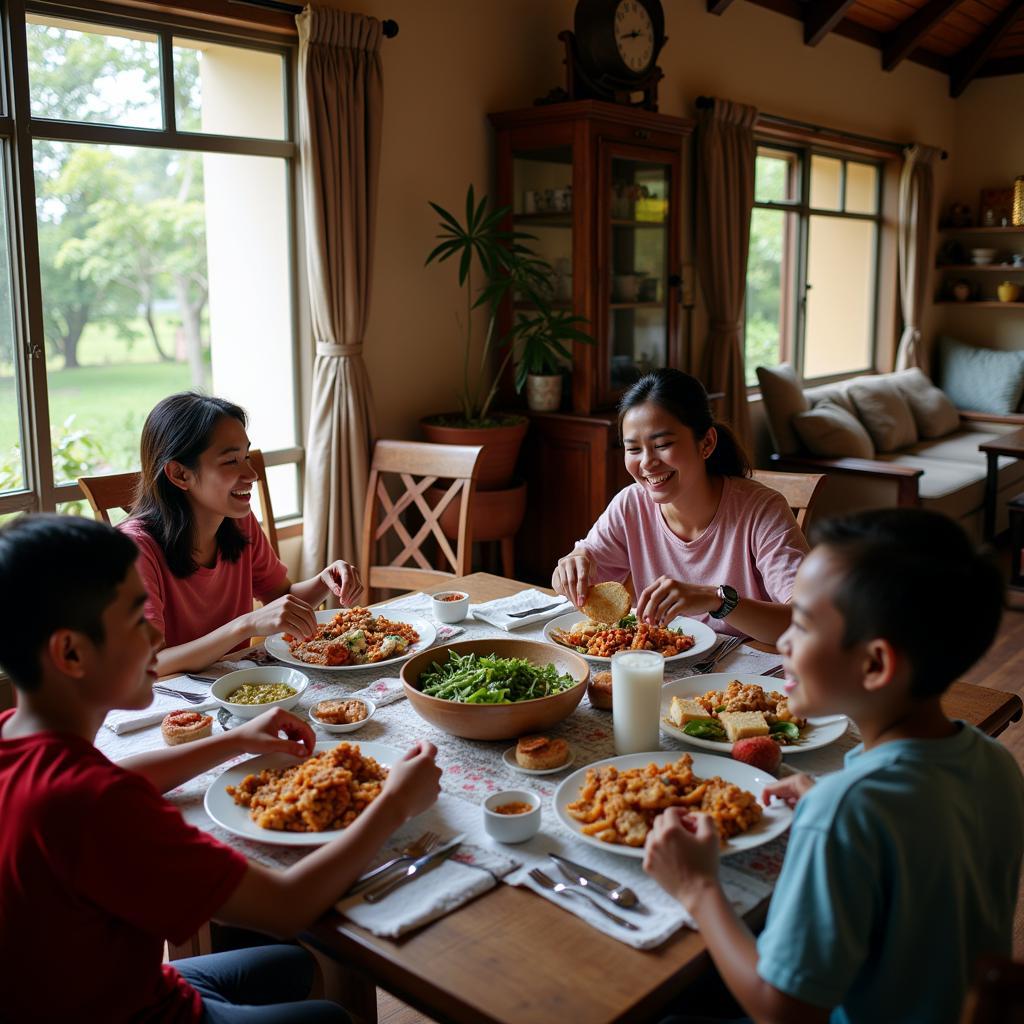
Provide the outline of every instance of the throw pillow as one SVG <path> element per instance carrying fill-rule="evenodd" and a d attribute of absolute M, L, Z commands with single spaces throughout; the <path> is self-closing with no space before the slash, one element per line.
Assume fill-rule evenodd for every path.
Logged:
<path fill-rule="evenodd" d="M 849 394 L 855 406 L 860 419 L 870 435 L 878 452 L 891 452 L 915 443 L 918 439 L 917 427 L 908 403 L 894 380 L 889 376 L 860 378 L 850 385 Z"/>
<path fill-rule="evenodd" d="M 1001 415 L 1011 414 L 1016 411 L 1024 391 L 1024 350 L 997 350 L 968 346 L 948 337 L 941 337 L 940 342 L 941 374 L 941 387 L 957 408 Z"/>
<path fill-rule="evenodd" d="M 809 404 L 792 367 L 784 363 L 772 368 L 759 366 L 756 370 L 770 434 L 776 451 L 784 455 L 797 453 L 800 449 L 800 443 L 790 423 L 793 416 L 808 409 Z"/>
<path fill-rule="evenodd" d="M 917 367 L 894 373 L 892 377 L 906 398 L 917 426 L 920 437 L 930 439 L 945 436 L 959 428 L 960 424 L 959 414 L 954 403 Z"/>
<path fill-rule="evenodd" d="M 840 406 L 827 399 L 815 405 L 813 409 L 794 415 L 791 422 L 796 433 L 809 451 L 816 455 L 835 458 L 846 457 L 869 459 L 874 458 L 875 450 L 871 438 L 864 426 L 851 414 Z"/>

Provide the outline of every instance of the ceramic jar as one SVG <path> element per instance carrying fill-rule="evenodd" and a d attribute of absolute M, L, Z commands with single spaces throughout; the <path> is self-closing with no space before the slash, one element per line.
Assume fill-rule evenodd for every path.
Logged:
<path fill-rule="evenodd" d="M 1017 301 L 1020 295 L 1020 286 L 1010 281 L 1003 281 L 998 286 L 997 291 L 998 297 L 1000 302 L 1009 303 Z"/>

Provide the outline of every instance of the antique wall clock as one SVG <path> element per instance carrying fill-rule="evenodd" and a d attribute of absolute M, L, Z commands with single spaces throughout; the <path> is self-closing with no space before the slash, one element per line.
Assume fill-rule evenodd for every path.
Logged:
<path fill-rule="evenodd" d="M 594 98 L 657 109 L 657 84 L 663 74 L 655 62 L 666 41 L 663 10 L 659 0 L 579 0 L 575 10 L 573 32 L 562 32 L 559 37 L 565 44 L 569 96 L 573 99 Z"/>

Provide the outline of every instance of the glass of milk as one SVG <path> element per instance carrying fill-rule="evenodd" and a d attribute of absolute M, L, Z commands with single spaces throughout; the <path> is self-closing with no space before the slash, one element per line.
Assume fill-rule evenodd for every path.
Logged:
<path fill-rule="evenodd" d="M 611 661 L 614 746 L 617 755 L 660 750 L 660 718 L 661 690 L 664 672 L 664 657 L 656 651 L 629 650 L 613 654 Z"/>

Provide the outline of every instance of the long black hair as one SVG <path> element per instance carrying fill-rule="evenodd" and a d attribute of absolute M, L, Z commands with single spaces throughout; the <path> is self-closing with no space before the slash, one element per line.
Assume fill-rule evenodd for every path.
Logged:
<path fill-rule="evenodd" d="M 176 461 L 193 471 L 197 468 L 201 454 L 210 446 L 212 434 L 218 422 L 225 416 L 233 417 L 244 427 L 248 424 L 245 410 L 230 402 L 191 390 L 169 396 L 157 404 L 146 419 L 141 436 L 141 474 L 132 512 L 133 518 L 140 520 L 164 552 L 170 570 L 176 577 L 183 578 L 197 572 L 198 566 L 193 556 L 194 532 L 191 510 L 185 493 L 167 479 L 164 469 L 169 462 Z M 215 536 L 221 558 L 231 562 L 237 561 L 248 542 L 233 519 L 225 517 Z"/>
<path fill-rule="evenodd" d="M 649 401 L 659 406 L 692 431 L 695 440 L 700 441 L 713 426 L 717 434 L 717 445 L 705 462 L 709 476 L 750 477 L 751 467 L 749 457 L 730 428 L 713 418 L 707 393 L 702 383 L 690 374 L 671 368 L 661 368 L 645 375 L 630 387 L 619 402 L 619 431 L 621 440 L 622 425 L 626 412 Z"/>

